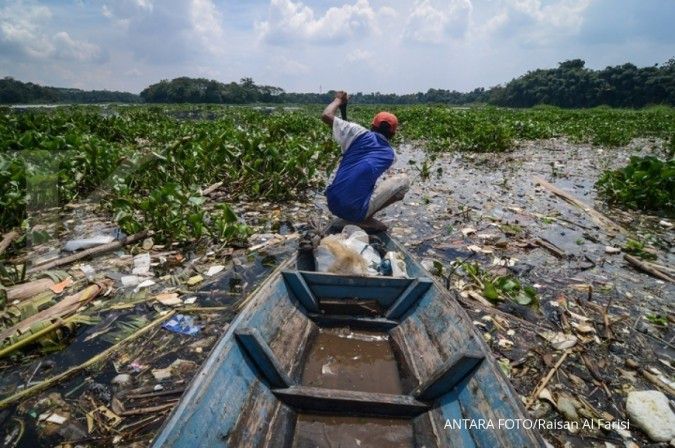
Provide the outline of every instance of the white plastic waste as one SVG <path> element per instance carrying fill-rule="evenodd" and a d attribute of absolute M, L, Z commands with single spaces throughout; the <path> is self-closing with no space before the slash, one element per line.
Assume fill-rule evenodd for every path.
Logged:
<path fill-rule="evenodd" d="M 368 243 L 368 234 L 357 226 L 345 226 L 341 235 L 330 235 L 322 239 L 315 252 L 317 271 L 334 273 L 346 275 L 377 275 L 377 268 L 381 262 L 380 256 Z"/>
<path fill-rule="evenodd" d="M 405 261 L 402 258 L 400 253 L 394 251 L 390 251 L 385 254 L 384 259 L 388 259 L 390 261 L 392 270 L 392 277 L 408 277 Z"/>
<path fill-rule="evenodd" d="M 66 243 L 63 250 L 70 252 L 74 252 L 81 249 L 86 249 L 110 243 L 115 240 L 114 236 L 108 235 L 100 235 L 94 237 L 85 239 L 71 240 Z"/>
<path fill-rule="evenodd" d="M 366 262 L 370 274 L 377 275 L 377 269 L 381 262 L 381 258 L 375 249 L 369 245 L 369 239 L 367 233 L 357 226 L 349 225 L 343 229 L 342 235 L 345 237 L 344 244 L 352 249 L 359 254 Z"/>

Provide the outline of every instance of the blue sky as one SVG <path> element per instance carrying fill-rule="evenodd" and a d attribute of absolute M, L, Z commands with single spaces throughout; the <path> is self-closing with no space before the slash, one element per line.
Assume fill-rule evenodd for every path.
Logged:
<path fill-rule="evenodd" d="M 464 91 L 503 83 L 531 69 L 551 67 L 566 59 L 583 58 L 592 69 L 629 62 L 642 66 L 662 63 L 675 56 L 675 0 L 360 0 L 338 1 L 314 0 L 76 0 L 62 1 L 0 0 L 0 76 L 58 86 L 138 92 L 151 83 L 179 76 L 200 76 L 227 82 L 249 76 L 259 83 L 279 86 L 289 91 L 314 91 L 336 89 L 405 93 L 441 88 Z"/>

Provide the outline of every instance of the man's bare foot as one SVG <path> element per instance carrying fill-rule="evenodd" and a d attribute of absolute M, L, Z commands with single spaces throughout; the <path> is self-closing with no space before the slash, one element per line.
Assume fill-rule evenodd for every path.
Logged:
<path fill-rule="evenodd" d="M 388 229 L 387 225 L 378 220 L 371 217 L 359 223 L 347 221 L 341 218 L 337 218 L 331 223 L 329 227 L 332 232 L 338 232 L 342 230 L 346 225 L 354 225 L 359 227 L 363 229 L 364 231 L 372 233 L 383 232 Z"/>
<path fill-rule="evenodd" d="M 387 231 L 388 227 L 387 225 L 380 221 L 371 217 L 360 223 L 356 224 L 357 225 L 367 232 L 375 233 L 379 232 L 383 232 Z"/>

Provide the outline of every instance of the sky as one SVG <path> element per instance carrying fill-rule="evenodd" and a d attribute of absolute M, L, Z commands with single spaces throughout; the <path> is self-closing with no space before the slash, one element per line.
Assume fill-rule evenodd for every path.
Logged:
<path fill-rule="evenodd" d="M 0 0 L 0 75 L 51 86 L 130 91 L 137 93 L 152 83 L 181 76 L 202 77 L 228 82 L 251 76 L 257 84 L 275 85 L 292 92 L 315 92 L 341 89 L 353 92 L 411 93 L 436 88 L 463 91 L 504 83 L 533 69 L 554 67 L 563 60 L 581 58 L 593 69 L 630 62 L 642 67 L 665 62 L 675 55 L 675 0 L 341 0 L 104 0 Z"/>

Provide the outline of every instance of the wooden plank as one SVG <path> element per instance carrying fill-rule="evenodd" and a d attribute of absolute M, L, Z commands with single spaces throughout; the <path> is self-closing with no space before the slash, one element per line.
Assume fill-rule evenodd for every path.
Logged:
<path fill-rule="evenodd" d="M 308 314 L 308 317 L 321 327 L 349 326 L 356 329 L 378 331 L 388 331 L 396 326 L 400 323 L 394 320 L 382 318 L 356 317 L 339 315 L 317 314 Z"/>
<path fill-rule="evenodd" d="M 416 400 L 411 396 L 330 389 L 302 386 L 293 386 L 285 389 L 276 389 L 272 391 L 280 400 L 292 407 L 309 412 L 349 413 L 349 415 L 368 415 L 394 417 L 413 417 L 429 410 L 429 406 Z"/>
<path fill-rule="evenodd" d="M 442 368 L 444 361 L 467 349 L 473 350 L 476 346 L 474 339 L 474 331 L 472 327 L 467 327 L 457 314 L 448 308 L 448 298 L 438 293 L 437 289 L 433 287 L 420 301 L 415 312 L 409 315 L 402 320 L 399 326 L 391 330 L 391 335 L 400 346 L 408 349 L 404 352 L 407 363 L 412 366 L 412 370 L 418 375 L 416 384 L 421 384 Z"/>
<path fill-rule="evenodd" d="M 309 288 L 304 278 L 300 273 L 291 271 L 286 271 L 282 273 L 287 288 L 292 294 L 294 298 L 299 301 L 308 312 L 314 313 L 319 312 L 319 305 L 315 295 L 313 293 Z"/>
<path fill-rule="evenodd" d="M 292 257 L 280 265 L 251 295 L 246 305 L 235 318 L 192 380 L 178 405 L 173 411 L 154 440 L 152 446 L 158 448 L 169 446 L 176 448 L 186 448 L 198 446 L 221 446 L 227 440 L 250 396 L 251 389 L 259 382 L 246 354 L 238 348 L 234 338 L 234 331 L 252 321 L 260 321 L 254 317 L 268 308 L 263 305 L 269 305 L 271 310 L 275 309 L 271 301 L 290 303 L 279 272 L 291 267 L 296 260 Z M 271 397 L 273 403 L 279 402 L 268 387 L 261 387 L 260 393 Z"/>
<path fill-rule="evenodd" d="M 429 289 L 433 285 L 432 281 L 426 278 L 419 278 L 414 280 L 385 313 L 385 317 L 389 319 L 400 319 L 408 310 L 412 308 Z"/>
<path fill-rule="evenodd" d="M 478 364 L 482 362 L 485 357 L 481 352 L 467 352 L 463 351 L 456 353 L 444 362 L 442 366 L 423 383 L 414 390 L 412 394 L 415 398 L 426 401 L 432 401 L 448 393 L 468 374 L 476 368 Z"/>
<path fill-rule="evenodd" d="M 309 272 L 300 272 L 315 297 L 322 299 L 331 299 L 354 298 L 369 300 L 376 300 L 384 307 L 389 307 L 411 283 L 413 279 L 407 279 L 388 277 L 373 277 L 343 276 L 332 274 Z"/>
<path fill-rule="evenodd" d="M 289 387 L 292 383 L 290 379 L 283 370 L 280 364 L 271 350 L 265 342 L 257 329 L 253 328 L 242 328 L 235 330 L 235 335 L 237 340 L 245 351 L 253 361 L 259 371 L 264 377 L 271 387 L 279 388 L 282 387 Z"/>
<path fill-rule="evenodd" d="M 469 448 L 475 448 L 475 444 L 472 437 L 471 432 L 467 427 L 458 397 L 459 394 L 457 388 L 438 400 L 436 409 L 439 409 L 441 415 L 437 417 L 437 421 L 443 422 L 443 427 L 447 421 L 451 425 L 442 430 L 442 436 L 446 439 L 442 446 L 447 446 Z"/>
<path fill-rule="evenodd" d="M 272 351 L 276 356 L 280 364 L 293 383 L 299 382 L 307 355 L 307 349 L 311 344 L 319 330 L 315 323 L 310 319 L 301 311 L 296 308 L 290 313 L 285 313 L 289 316 L 279 327 L 276 334 L 270 339 L 269 346 Z"/>
<path fill-rule="evenodd" d="M 510 402 L 509 391 L 495 379 L 489 363 L 484 363 L 472 377 L 467 377 L 458 387 L 460 404 L 464 418 L 496 422 L 506 419 L 523 418 L 518 416 L 517 408 Z M 544 447 L 544 443 L 534 431 L 523 429 L 518 430 L 496 427 L 492 429 L 475 429 L 471 430 L 472 437 L 477 447 L 513 446 Z"/>
<path fill-rule="evenodd" d="M 382 307 L 377 300 L 362 300 L 345 298 L 347 299 L 322 299 L 318 302 L 322 313 L 326 314 L 343 315 L 366 317 L 382 317 Z"/>
<path fill-rule="evenodd" d="M 269 393 L 266 386 L 259 382 L 255 382 L 247 392 L 248 397 L 238 417 L 235 425 L 230 432 L 227 441 L 228 446 L 237 447 L 248 446 L 252 447 L 273 446 L 284 446 L 279 444 L 270 443 L 270 439 L 280 442 L 289 435 L 282 433 L 272 433 L 274 427 L 281 428 L 288 426 L 295 417 L 287 406 L 283 405 L 275 396 Z M 285 412 L 279 408 L 285 408 Z"/>

